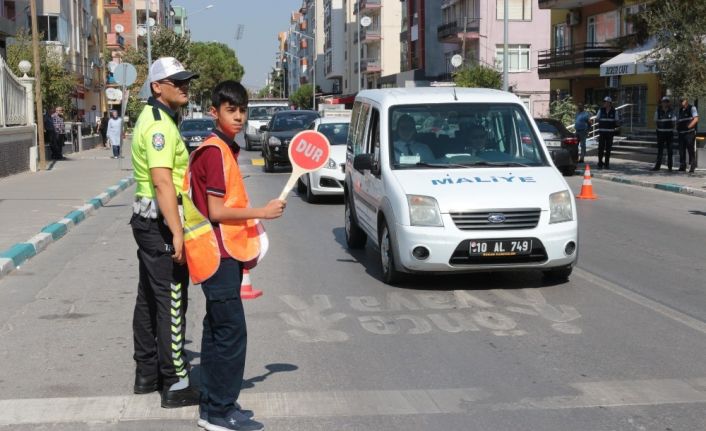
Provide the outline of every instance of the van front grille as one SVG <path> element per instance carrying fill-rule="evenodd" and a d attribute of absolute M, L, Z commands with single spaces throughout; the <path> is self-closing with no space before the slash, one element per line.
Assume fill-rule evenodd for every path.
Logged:
<path fill-rule="evenodd" d="M 531 209 L 500 209 L 496 210 L 449 212 L 456 226 L 462 230 L 502 230 L 525 229 L 532 229 L 536 227 L 539 221 L 541 213 L 541 209 L 537 208 Z"/>

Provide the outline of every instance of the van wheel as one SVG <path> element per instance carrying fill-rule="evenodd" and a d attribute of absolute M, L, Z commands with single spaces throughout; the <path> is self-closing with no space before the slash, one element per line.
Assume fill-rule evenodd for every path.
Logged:
<path fill-rule="evenodd" d="M 544 280 L 551 283 L 563 283 L 568 282 L 573 269 L 572 265 L 562 267 L 554 268 L 544 271 L 543 274 Z"/>
<path fill-rule="evenodd" d="M 269 159 L 265 156 L 264 163 L 264 171 L 269 173 L 274 172 L 274 161 L 273 161 Z"/>
<path fill-rule="evenodd" d="M 572 176 L 575 174 L 576 168 L 574 167 L 566 167 L 562 169 L 562 172 L 563 176 L 571 177 Z"/>
<path fill-rule="evenodd" d="M 389 285 L 393 285 L 399 282 L 402 277 L 402 273 L 397 270 L 395 264 L 396 263 L 391 236 L 387 223 L 383 219 L 380 237 L 380 256 L 383 282 Z"/>
<path fill-rule="evenodd" d="M 253 147 L 250 141 L 246 135 L 245 140 L 245 148 L 247 151 L 251 151 Z"/>
<path fill-rule="evenodd" d="M 367 235 L 360 227 L 357 222 L 350 202 L 348 196 L 344 200 L 345 226 L 346 243 L 349 249 L 359 249 L 365 246 L 367 239 Z"/>
<path fill-rule="evenodd" d="M 297 181 L 297 192 L 300 196 L 305 193 L 306 187 L 303 183 L 300 176 L 300 178 Z"/>

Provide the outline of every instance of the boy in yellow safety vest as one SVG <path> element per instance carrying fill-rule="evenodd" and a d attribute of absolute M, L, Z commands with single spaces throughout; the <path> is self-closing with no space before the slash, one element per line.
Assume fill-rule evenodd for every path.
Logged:
<path fill-rule="evenodd" d="M 242 129 L 247 119 L 248 94 L 245 88 L 237 81 L 223 81 L 213 89 L 210 113 L 216 120 L 215 132 L 192 153 L 185 182 L 185 189 L 190 192 L 191 201 L 203 218 L 202 223 L 190 224 L 187 216 L 184 235 L 186 255 L 192 281 L 201 285 L 206 298 L 206 314 L 204 318 L 201 354 L 201 390 L 199 426 L 211 430 L 230 430 L 251 431 L 264 429 L 263 425 L 251 419 L 253 412 L 241 410 L 237 401 L 242 383 L 245 363 L 247 336 L 245 317 L 240 292 L 243 266 L 257 259 L 262 250 L 258 237 L 257 219 L 273 219 L 282 216 L 286 202 L 275 198 L 262 208 L 251 208 L 237 161 L 240 149 L 234 138 Z"/>

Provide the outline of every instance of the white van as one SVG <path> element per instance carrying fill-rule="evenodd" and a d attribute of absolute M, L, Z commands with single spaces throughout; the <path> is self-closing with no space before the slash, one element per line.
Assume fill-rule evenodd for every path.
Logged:
<path fill-rule="evenodd" d="M 275 112 L 283 110 L 290 110 L 288 99 L 251 99 L 248 104 L 248 116 L 245 131 L 245 148 L 249 151 L 253 149 L 257 145 L 261 145 L 262 138 L 262 134 L 260 130 L 261 126 L 267 124 Z"/>
<path fill-rule="evenodd" d="M 397 88 L 361 91 L 355 99 L 348 136 L 344 191 L 346 240 L 349 248 L 362 248 L 369 238 L 379 247 L 384 282 L 394 285 L 404 273 L 438 273 L 538 269 L 551 279 L 561 282 L 567 280 L 578 257 L 577 215 L 574 197 L 566 182 L 553 163 L 534 122 L 519 99 L 512 94 L 495 90 L 459 88 Z"/>

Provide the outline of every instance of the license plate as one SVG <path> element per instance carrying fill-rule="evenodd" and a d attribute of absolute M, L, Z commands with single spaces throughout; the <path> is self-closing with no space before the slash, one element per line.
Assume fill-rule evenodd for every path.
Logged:
<path fill-rule="evenodd" d="M 531 254 L 532 248 L 532 240 L 528 239 L 512 239 L 508 240 L 471 240 L 469 252 L 472 257 L 497 257 L 510 256 L 527 255 Z"/>

